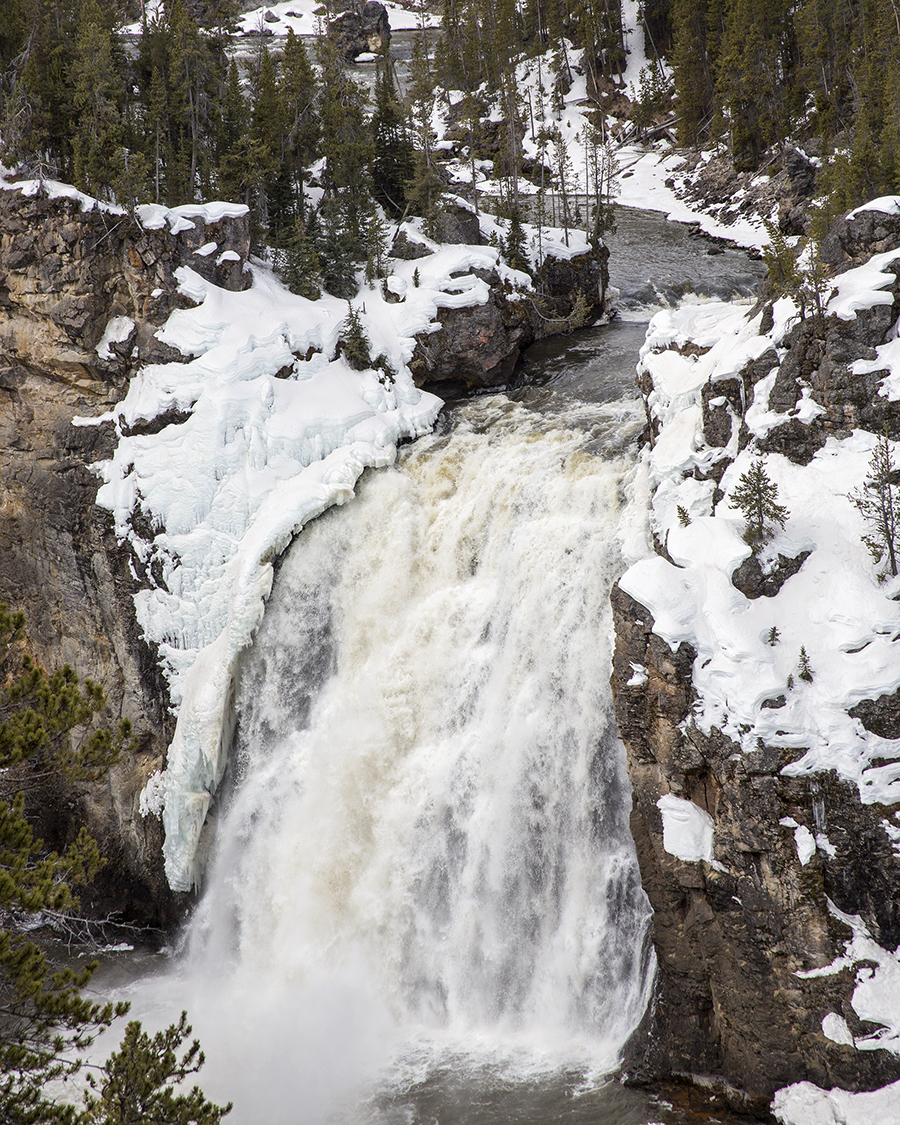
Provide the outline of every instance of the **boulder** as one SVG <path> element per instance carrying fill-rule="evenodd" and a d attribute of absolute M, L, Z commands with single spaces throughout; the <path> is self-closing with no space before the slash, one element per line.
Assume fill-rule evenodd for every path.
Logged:
<path fill-rule="evenodd" d="M 362 53 L 379 53 L 390 45 L 391 34 L 388 14 L 384 5 L 373 0 L 362 3 L 356 0 L 347 5 L 347 10 L 328 23 L 327 33 L 335 42 L 347 61 L 352 62 Z"/>

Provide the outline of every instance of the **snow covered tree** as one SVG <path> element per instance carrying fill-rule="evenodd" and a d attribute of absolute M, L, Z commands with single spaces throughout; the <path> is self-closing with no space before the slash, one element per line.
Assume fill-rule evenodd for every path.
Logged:
<path fill-rule="evenodd" d="M 900 528 L 897 523 L 900 518 L 900 496 L 896 493 L 900 482 L 900 470 L 895 461 L 887 433 L 883 432 L 878 441 L 870 461 L 868 474 L 863 485 L 849 497 L 861 514 L 872 533 L 861 536 L 876 564 L 880 565 L 886 553 L 888 569 L 893 577 L 898 575 L 898 554 L 900 550 Z"/>
<path fill-rule="evenodd" d="M 783 527 L 789 514 L 788 509 L 777 502 L 777 486 L 766 473 L 763 455 L 757 453 L 750 467 L 740 478 L 730 498 L 731 505 L 740 509 L 748 523 L 743 538 L 756 549 L 764 542 L 771 530 L 767 525 L 776 524 Z"/>

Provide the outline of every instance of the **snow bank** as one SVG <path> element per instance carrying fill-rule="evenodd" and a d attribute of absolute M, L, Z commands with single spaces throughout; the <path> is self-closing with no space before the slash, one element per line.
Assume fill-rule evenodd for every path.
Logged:
<path fill-rule="evenodd" d="M 900 1082 L 875 1091 L 855 1094 L 840 1089 L 824 1090 L 808 1082 L 802 1082 L 778 1091 L 772 1105 L 773 1114 L 782 1125 L 897 1125 L 900 1120 Z"/>
<path fill-rule="evenodd" d="M 418 333 L 436 330 L 439 310 L 476 305 L 488 300 L 488 286 L 473 271 L 496 267 L 499 253 L 490 247 L 450 246 L 413 262 L 397 262 L 388 291 L 403 298 L 386 302 L 379 287 L 363 289 L 356 303 L 374 355 L 383 354 L 398 375 L 388 380 L 374 370 L 356 372 L 334 355 L 348 303 L 326 296 L 314 303 L 289 293 L 269 271 L 255 267 L 251 289 L 238 293 L 221 290 L 184 266 L 176 274 L 181 292 L 199 304 L 173 312 L 157 336 L 187 356 L 187 362 L 147 365 L 132 381 L 125 399 L 108 415 L 120 430 L 116 454 L 102 466 L 98 502 L 113 513 L 117 535 L 132 546 L 134 572 L 146 579 L 134 603 L 146 639 L 157 647 L 179 717 L 165 772 L 152 780 L 141 803 L 145 811 L 162 811 L 166 831 L 165 860 L 170 886 L 188 890 L 199 877 L 198 847 L 210 800 L 223 775 L 234 662 L 259 625 L 272 581 L 274 561 L 304 524 L 330 506 L 348 501 L 364 468 L 391 465 L 399 442 L 430 430 L 441 400 L 415 388 L 408 366 Z M 141 221 L 173 229 L 195 217 L 209 222 L 218 210 L 210 204 L 202 208 L 146 209 Z M 154 434 L 133 432 L 135 424 L 171 412 L 186 414 Z M 110 341 L 127 326 L 110 326 Z"/>

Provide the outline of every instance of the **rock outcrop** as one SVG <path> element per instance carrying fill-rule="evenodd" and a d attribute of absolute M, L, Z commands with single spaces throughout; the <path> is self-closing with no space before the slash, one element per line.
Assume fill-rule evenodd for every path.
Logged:
<path fill-rule="evenodd" d="M 567 258 L 546 256 L 535 276 L 533 290 L 518 289 L 495 270 L 474 271 L 489 287 L 489 298 L 484 304 L 440 311 L 440 331 L 419 336 L 410 367 L 418 385 L 447 399 L 475 392 L 496 390 L 508 385 L 523 350 L 537 340 L 572 330 L 594 320 L 606 310 L 609 250 L 602 246 Z M 438 234 L 443 244 L 484 244 L 476 214 L 463 206 L 445 208 L 437 217 Z M 426 248 L 401 230 L 391 251 L 398 257 L 414 261 Z"/>
<path fill-rule="evenodd" d="M 697 650 L 685 640 L 673 647 L 656 634 L 653 614 L 622 588 L 613 590 L 616 643 L 612 680 L 617 720 L 634 789 L 632 823 L 643 884 L 653 908 L 653 938 L 658 960 L 657 1001 L 630 1045 L 626 1071 L 635 1082 L 670 1080 L 693 1083 L 732 1108 L 766 1116 L 774 1090 L 804 1079 L 826 1088 L 869 1089 L 900 1079 L 900 1058 L 885 1050 L 854 1048 L 852 1041 L 876 1031 L 860 1018 L 852 1002 L 858 978 L 852 964 L 839 961 L 851 932 L 845 918 L 856 916 L 884 951 L 900 946 L 900 859 L 894 842 L 890 807 L 861 799 L 860 787 L 831 770 L 783 772 L 802 758 L 807 748 L 755 741 L 755 750 L 722 733 L 726 721 L 700 729 Z M 684 479 L 689 490 L 707 489 L 715 516 L 724 472 L 751 440 L 747 414 L 760 382 L 774 374 L 765 404 L 766 424 L 755 433 L 758 448 L 781 453 L 795 465 L 806 466 L 830 436 L 841 441 L 856 427 L 900 437 L 900 401 L 877 393 L 887 371 L 852 372 L 854 360 L 874 360 L 900 317 L 900 256 L 884 267 L 896 280 L 881 287 L 883 301 L 846 318 L 809 316 L 787 331 L 777 349 L 760 346 L 738 375 L 706 384 L 697 398 L 699 459 L 707 448 L 707 467 Z M 900 247 L 900 215 L 869 210 L 838 224 L 825 242 L 824 255 L 837 272 L 860 264 L 876 253 Z M 659 800 L 667 794 L 689 801 L 711 819 L 714 846 L 708 857 L 686 862 L 667 849 Z M 731 584 L 749 600 L 773 598 L 808 565 L 809 549 L 788 556 L 772 551 L 763 567 L 753 554 L 731 573 Z M 846 713 L 883 739 L 900 735 L 900 693 L 874 693 Z M 774 692 L 758 704 L 763 714 L 776 715 L 786 706 L 786 695 Z M 649 403 L 658 391 L 646 370 L 639 384 Z M 763 311 L 761 333 L 772 327 L 771 307 Z M 671 561 L 658 537 L 656 552 Z M 661 436 L 653 418 L 649 438 Z"/>
<path fill-rule="evenodd" d="M 107 692 L 109 721 L 128 716 L 140 734 L 139 748 L 98 784 L 42 793 L 38 827 L 49 845 L 64 846 L 84 822 L 99 841 L 107 863 L 93 891 L 82 894 L 82 905 L 103 916 L 111 910 L 138 924 L 165 924 L 176 917 L 179 905 L 168 889 L 161 867 L 161 823 L 138 813 L 138 796 L 150 773 L 161 765 L 172 731 L 166 688 L 155 658 L 136 625 L 132 596 L 138 587 L 125 550 L 116 542 L 107 514 L 93 504 L 99 483 L 90 466 L 110 456 L 116 440 L 112 425 L 82 426 L 72 419 L 97 417 L 123 397 L 137 362 L 182 358 L 153 335 L 172 309 L 183 303 L 174 272 L 182 264 L 229 288 L 243 288 L 250 231 L 246 215 L 231 214 L 206 224 L 202 210 L 181 209 L 174 235 L 157 208 L 145 212 L 145 226 L 132 216 L 101 208 L 79 196 L 0 190 L 0 480 L 4 497 L 0 513 L 0 599 L 25 611 L 34 653 L 50 668 L 68 662 L 80 676 L 95 679 Z"/>
<path fill-rule="evenodd" d="M 335 6 L 346 10 L 329 22 L 327 31 L 347 61 L 351 62 L 364 53 L 379 53 L 390 45 L 391 34 L 388 14 L 384 5 L 376 0 L 344 0 Z"/>

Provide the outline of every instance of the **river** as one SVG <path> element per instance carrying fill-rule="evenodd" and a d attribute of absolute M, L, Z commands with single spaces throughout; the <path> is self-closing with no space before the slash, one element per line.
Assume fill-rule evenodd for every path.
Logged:
<path fill-rule="evenodd" d="M 738 252 L 709 255 L 710 244 L 650 213 L 623 211 L 612 245 L 612 281 L 623 293 L 619 320 L 532 348 L 512 389 L 447 407 L 434 433 L 405 448 L 393 469 L 367 473 L 352 504 L 330 511 L 306 528 L 282 558 L 262 628 L 240 666 L 235 699 L 236 731 L 204 893 L 176 953 L 143 961 L 140 979 L 118 987 L 149 1026 L 166 1023 L 186 1007 L 209 1060 L 200 1079 L 210 1097 L 235 1100 L 234 1125 L 497 1125 L 592 1122 L 626 1125 L 684 1122 L 682 1112 L 608 1077 L 649 999 L 654 975 L 648 916 L 628 827 L 629 788 L 611 706 L 609 588 L 622 569 L 617 533 L 644 415 L 632 381 L 649 310 L 690 292 L 726 297 L 750 292 L 761 269 Z M 96 983 L 112 988 L 125 962 L 109 965 Z"/>

